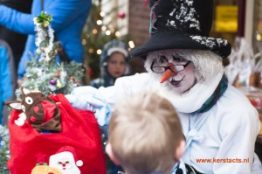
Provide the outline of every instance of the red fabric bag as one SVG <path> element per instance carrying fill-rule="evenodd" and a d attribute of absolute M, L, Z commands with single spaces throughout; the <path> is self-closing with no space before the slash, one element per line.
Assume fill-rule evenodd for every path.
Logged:
<path fill-rule="evenodd" d="M 81 161 L 82 165 L 76 163 L 76 166 L 82 166 L 78 168 L 82 174 L 105 174 L 105 168 L 104 153 L 102 149 L 101 137 L 98 125 L 93 113 L 89 111 L 82 111 L 74 109 L 62 94 L 48 96 L 56 102 L 61 114 L 61 132 L 53 133 L 42 133 L 33 128 L 27 120 L 23 126 L 17 126 L 15 122 L 18 118 L 21 111 L 13 110 L 9 121 L 10 139 L 10 151 L 11 155 L 7 165 L 12 174 L 31 174 L 32 169 L 36 166 L 37 163 L 49 163 L 50 157 L 63 149 L 64 147 L 69 146 L 74 149 L 73 156 L 76 162 Z M 69 174 L 70 172 L 64 172 Z M 74 172 L 74 174 L 79 172 Z"/>

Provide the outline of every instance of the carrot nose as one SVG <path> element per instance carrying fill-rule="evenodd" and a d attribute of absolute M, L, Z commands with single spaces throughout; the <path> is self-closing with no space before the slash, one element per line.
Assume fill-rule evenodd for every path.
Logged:
<path fill-rule="evenodd" d="M 160 83 L 162 83 L 169 79 L 173 74 L 173 72 L 169 69 L 167 69 L 164 73 L 161 78 Z"/>

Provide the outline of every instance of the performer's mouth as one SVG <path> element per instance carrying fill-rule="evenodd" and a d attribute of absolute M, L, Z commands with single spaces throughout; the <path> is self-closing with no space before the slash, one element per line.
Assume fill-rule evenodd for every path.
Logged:
<path fill-rule="evenodd" d="M 178 87 L 179 87 L 181 83 L 184 79 L 185 76 L 183 76 L 178 74 L 174 76 L 170 79 L 170 82 L 173 86 Z"/>

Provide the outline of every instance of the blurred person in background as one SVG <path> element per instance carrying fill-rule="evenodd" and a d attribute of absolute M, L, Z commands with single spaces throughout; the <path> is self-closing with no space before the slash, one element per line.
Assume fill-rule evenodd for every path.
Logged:
<path fill-rule="evenodd" d="M 128 48 L 124 42 L 117 40 L 112 40 L 104 45 L 104 47 L 102 53 L 100 57 L 100 73 L 101 73 L 100 77 L 91 81 L 91 86 L 92 86 L 96 88 L 102 87 L 100 86 L 106 87 L 114 85 L 115 80 L 119 77 L 121 77 L 129 74 L 129 65 L 127 64 L 129 52 L 128 54 Z"/>
<path fill-rule="evenodd" d="M 8 28 L 8 29 L 28 35 L 26 45 L 18 67 L 18 77 L 22 78 L 25 72 L 27 62 L 28 62 L 34 53 L 36 48 L 35 41 L 35 29 L 34 25 L 33 18 L 39 15 L 41 11 L 45 11 L 47 13 L 52 16 L 53 20 L 52 19 L 51 26 L 55 32 L 55 40 L 60 42 L 65 52 L 69 59 L 78 62 L 83 62 L 84 57 L 84 53 L 83 48 L 81 42 L 81 36 L 82 30 L 87 18 L 89 10 L 91 6 L 91 0 L 34 0 L 32 5 L 31 14 L 21 12 L 9 7 L 4 5 L 0 5 L 0 25 Z"/>
<path fill-rule="evenodd" d="M 10 47 L 7 42 L 3 41 L 5 40 L 0 40 L 0 124 L 6 124 L 8 119 L 7 120 L 8 114 L 8 110 L 5 104 L 7 101 L 13 99 L 16 86 L 15 70 L 14 65 L 14 59 L 11 48 Z"/>
<path fill-rule="evenodd" d="M 18 33 L 3 26 L 0 26 L 0 39 L 4 40 L 11 48 L 12 54 L 13 52 L 14 60 L 15 70 L 17 70 L 18 64 L 23 52 L 25 45 L 26 39 L 26 35 L 19 33 Z M 25 13 L 30 13 L 31 6 L 32 4 L 32 0 L 1 0 L 0 3 L 1 5 L 5 5 L 6 6 L 22 12 Z"/>

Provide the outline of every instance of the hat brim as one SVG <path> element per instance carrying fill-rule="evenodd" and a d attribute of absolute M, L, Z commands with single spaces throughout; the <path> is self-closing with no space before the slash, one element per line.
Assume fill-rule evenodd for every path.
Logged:
<path fill-rule="evenodd" d="M 162 50 L 167 49 L 191 49 L 204 50 L 208 50 L 212 51 L 217 54 L 223 58 L 226 58 L 231 52 L 231 46 L 226 40 L 219 38 L 200 36 L 196 36 L 188 35 L 180 33 L 168 32 L 157 32 L 153 34 L 152 34 L 148 41 L 143 45 L 132 50 L 131 51 L 131 56 L 133 57 L 137 57 L 146 58 L 146 57 L 149 52 Z"/>

